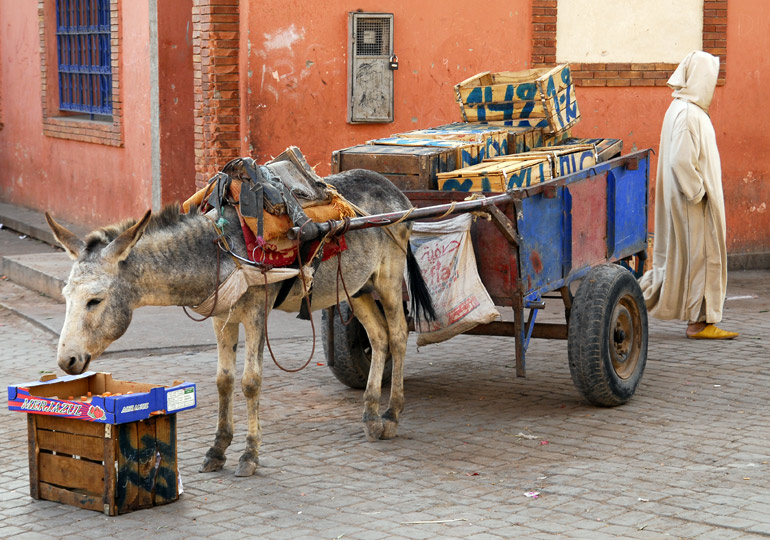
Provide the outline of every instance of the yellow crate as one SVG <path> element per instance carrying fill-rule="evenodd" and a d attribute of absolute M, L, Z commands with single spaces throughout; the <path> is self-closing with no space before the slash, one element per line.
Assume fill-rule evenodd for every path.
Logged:
<path fill-rule="evenodd" d="M 473 166 L 438 174 L 438 190 L 443 191 L 486 192 L 502 192 L 512 189 L 524 188 L 550 180 L 552 176 L 550 161 L 544 157 L 531 157 L 523 158 L 518 156 L 499 157 Z"/>
<path fill-rule="evenodd" d="M 464 121 L 509 121 L 513 127 L 542 127 L 545 133 L 556 133 L 566 130 L 579 120 L 580 114 L 568 63 L 549 68 L 537 68 L 516 72 L 483 72 L 461 82 L 455 86 L 455 93 Z"/>
<path fill-rule="evenodd" d="M 490 159 L 489 161 L 505 161 L 512 158 L 523 159 L 543 158 L 548 159 L 554 178 L 570 174 L 595 166 L 598 160 L 596 146 L 593 144 L 576 144 L 534 149 L 534 150 L 513 156 L 504 156 Z"/>

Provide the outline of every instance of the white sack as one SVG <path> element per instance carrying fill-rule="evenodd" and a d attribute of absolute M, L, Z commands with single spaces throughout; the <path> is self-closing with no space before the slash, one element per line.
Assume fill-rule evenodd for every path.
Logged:
<path fill-rule="evenodd" d="M 417 320 L 418 346 L 441 342 L 481 324 L 488 323 L 500 316 L 479 277 L 470 236 L 471 214 L 464 214 L 450 220 L 428 223 L 414 223 L 410 240 L 412 249 L 431 295 L 438 319 L 429 323 Z"/>

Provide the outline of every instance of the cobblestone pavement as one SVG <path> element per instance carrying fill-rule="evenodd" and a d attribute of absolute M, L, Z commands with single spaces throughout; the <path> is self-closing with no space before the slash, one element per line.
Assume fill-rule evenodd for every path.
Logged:
<path fill-rule="evenodd" d="M 411 336 L 406 371 L 407 404 L 396 440 L 366 443 L 361 427 L 362 393 L 341 386 L 325 366 L 315 364 L 299 374 L 282 373 L 266 358 L 262 409 L 263 442 L 258 473 L 250 478 L 234 478 L 234 467 L 245 444 L 245 404 L 239 390 L 235 401 L 236 433 L 224 471 L 204 475 L 197 471 L 216 429 L 215 351 L 102 358 L 92 367 L 121 379 L 165 383 L 181 378 L 198 383 L 199 407 L 178 415 L 178 453 L 184 493 L 176 503 L 115 517 L 29 498 L 26 425 L 23 414 L 0 411 L 0 538 L 130 538 L 389 539 L 458 538 L 480 540 L 520 538 L 680 538 L 711 539 L 770 537 L 770 408 L 767 401 L 770 388 L 770 271 L 732 274 L 724 327 L 743 332 L 735 342 L 702 342 L 683 339 L 683 325 L 650 320 L 650 348 L 646 372 L 634 398 L 623 407 L 603 409 L 584 404 L 571 382 L 565 341 L 536 340 L 529 349 L 527 379 L 517 379 L 513 372 L 513 340 L 506 338 L 460 336 L 446 343 L 417 349 Z M 54 367 L 55 337 L 0 308 L 0 378 L 3 386 L 37 378 L 40 370 Z M 310 349 L 309 339 L 274 342 L 274 353 L 286 364 L 303 362 Z M 10 282 L 0 282 L 0 295 L 20 294 Z"/>

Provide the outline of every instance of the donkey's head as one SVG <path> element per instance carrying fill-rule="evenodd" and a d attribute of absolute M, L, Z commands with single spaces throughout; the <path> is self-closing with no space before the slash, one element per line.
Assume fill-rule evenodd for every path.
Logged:
<path fill-rule="evenodd" d="M 46 212 L 46 219 L 56 239 L 75 262 L 63 292 L 66 303 L 66 314 L 58 346 L 58 366 L 68 374 L 79 374 L 86 370 L 91 360 L 100 355 L 109 345 L 126 331 L 131 320 L 134 304 L 124 262 L 143 233 L 150 219 L 151 212 L 149 210 L 141 220 L 130 226 L 105 228 L 91 233 L 83 240 L 57 222 Z"/>

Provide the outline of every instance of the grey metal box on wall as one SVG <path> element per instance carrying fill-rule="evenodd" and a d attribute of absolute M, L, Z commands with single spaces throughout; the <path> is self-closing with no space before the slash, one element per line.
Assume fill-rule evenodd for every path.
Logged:
<path fill-rule="evenodd" d="M 393 106 L 393 69 L 390 62 L 394 56 L 393 41 L 393 13 L 350 12 L 348 24 L 349 35 L 348 74 L 348 104 L 347 122 L 352 123 L 387 123 L 394 121 Z"/>

